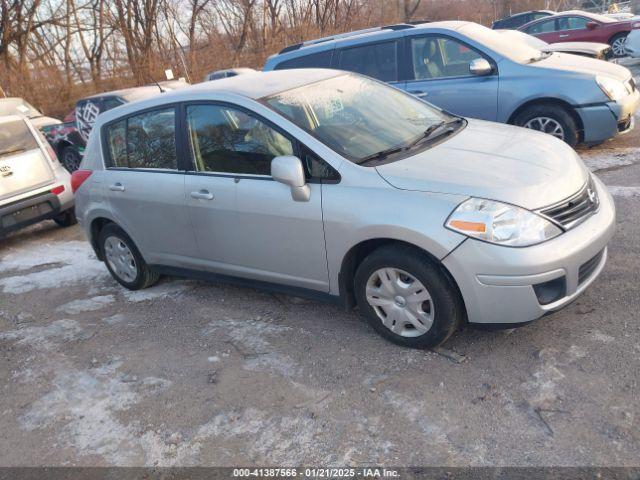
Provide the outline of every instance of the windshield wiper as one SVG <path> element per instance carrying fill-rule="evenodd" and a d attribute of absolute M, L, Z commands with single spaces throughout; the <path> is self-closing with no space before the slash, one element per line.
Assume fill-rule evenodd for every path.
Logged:
<path fill-rule="evenodd" d="M 8 155 L 10 154 L 17 153 L 25 151 L 25 149 L 23 148 L 17 148 L 15 149 L 8 150 L 2 151 L 0 152 L 0 156 Z"/>
<path fill-rule="evenodd" d="M 461 124 L 465 119 L 458 117 L 454 119 L 446 122 L 444 121 L 439 122 L 430 126 L 417 138 L 409 144 L 407 145 L 406 149 L 410 149 L 414 147 L 423 141 L 431 140 L 445 134 L 452 133 L 455 129 L 452 125 Z M 443 130 L 440 134 L 435 137 L 432 135 L 437 131 L 444 127 L 450 127 Z"/>
<path fill-rule="evenodd" d="M 375 160 L 382 160 L 392 154 L 398 153 L 406 149 L 406 147 L 391 147 L 391 148 L 383 150 L 362 158 L 356 162 L 358 165 L 362 165 L 368 162 Z"/>

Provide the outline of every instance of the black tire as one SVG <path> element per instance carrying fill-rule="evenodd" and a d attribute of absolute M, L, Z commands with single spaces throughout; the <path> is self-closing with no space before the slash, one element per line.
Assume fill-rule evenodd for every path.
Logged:
<path fill-rule="evenodd" d="M 77 224 L 77 219 L 73 210 L 67 210 L 58 216 L 53 219 L 58 226 L 65 228 Z"/>
<path fill-rule="evenodd" d="M 383 337 L 399 345 L 415 348 L 432 348 L 445 342 L 458 328 L 462 323 L 465 316 L 464 304 L 451 278 L 445 273 L 444 269 L 426 255 L 413 248 L 404 246 L 391 245 L 381 247 L 367 256 L 358 267 L 354 279 L 354 290 L 359 308 L 374 329 Z M 420 336 L 408 337 L 396 334 L 386 327 L 374 309 L 368 302 L 366 298 L 366 288 L 367 282 L 374 273 L 381 268 L 394 268 L 402 270 L 419 280 L 428 291 L 433 302 L 434 314 L 432 327 Z"/>
<path fill-rule="evenodd" d="M 529 122 L 537 118 L 548 118 L 553 120 L 562 128 L 563 134 L 561 139 L 574 148 L 579 141 L 578 127 L 575 119 L 565 108 L 559 105 L 549 104 L 539 104 L 527 107 L 515 117 L 514 124 L 518 126 L 525 126 Z M 539 131 L 541 129 L 533 128 Z"/>
<path fill-rule="evenodd" d="M 73 146 L 67 146 L 62 149 L 60 157 L 60 161 L 65 168 L 71 173 L 75 171 L 79 168 L 82 158 L 80 154 L 77 149 Z"/>
<path fill-rule="evenodd" d="M 620 41 L 625 42 L 629 32 L 623 32 L 617 34 L 610 38 L 609 43 L 611 47 L 612 51 L 612 56 L 615 58 L 620 58 L 626 56 L 626 52 L 623 47 L 621 51 L 616 43 Z M 617 49 L 617 54 L 616 52 Z"/>
<path fill-rule="evenodd" d="M 113 278 L 126 288 L 130 290 L 140 290 L 151 286 L 158 281 L 160 275 L 150 269 L 144 260 L 135 244 L 127 234 L 119 227 L 115 224 L 111 223 L 105 226 L 99 233 L 99 246 L 103 255 L 104 262 Z M 115 237 L 125 244 L 130 251 L 134 259 L 137 270 L 135 278 L 129 281 L 122 278 L 115 272 L 107 258 L 105 251 L 105 241 L 110 237 Z"/>

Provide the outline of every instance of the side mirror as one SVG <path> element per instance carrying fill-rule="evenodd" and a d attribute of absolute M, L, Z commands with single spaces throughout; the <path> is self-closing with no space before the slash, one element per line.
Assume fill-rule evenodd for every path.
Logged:
<path fill-rule="evenodd" d="M 486 59 L 482 58 L 477 58 L 470 62 L 469 67 L 470 73 L 475 75 L 482 76 L 488 75 L 492 73 L 493 69 L 490 63 Z"/>
<path fill-rule="evenodd" d="M 594 30 L 596 27 L 597 29 L 598 23 L 596 22 L 589 22 L 586 24 L 586 28 L 589 30 Z"/>
<path fill-rule="evenodd" d="M 278 156 L 273 159 L 271 163 L 271 175 L 275 181 L 286 185 L 290 187 L 293 200 L 298 201 L 309 201 L 310 195 L 310 189 L 306 182 L 305 174 L 302 162 L 297 156 Z"/>

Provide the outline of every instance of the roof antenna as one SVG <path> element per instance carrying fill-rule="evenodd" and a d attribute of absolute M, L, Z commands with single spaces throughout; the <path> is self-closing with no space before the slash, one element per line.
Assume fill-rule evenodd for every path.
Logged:
<path fill-rule="evenodd" d="M 153 83 L 158 87 L 161 93 L 165 93 L 165 89 L 163 89 L 161 85 L 160 85 L 158 81 L 156 81 L 154 77 L 150 74 L 150 78 L 151 78 Z"/>

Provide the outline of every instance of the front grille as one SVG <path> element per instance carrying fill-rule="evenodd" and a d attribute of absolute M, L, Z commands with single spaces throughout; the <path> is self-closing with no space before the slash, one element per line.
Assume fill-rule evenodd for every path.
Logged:
<path fill-rule="evenodd" d="M 595 187 L 591 178 L 590 178 L 586 185 L 576 194 L 568 199 L 539 211 L 540 213 L 566 229 L 572 228 L 576 226 L 598 210 L 599 201 Z"/>
<path fill-rule="evenodd" d="M 628 81 L 628 87 L 630 91 L 630 93 L 632 93 L 636 90 L 637 86 L 634 78 L 632 76 Z"/>
<path fill-rule="evenodd" d="M 586 280 L 591 277 L 592 274 L 599 264 L 605 250 L 602 250 L 592 258 L 583 264 L 579 267 L 578 278 L 578 285 L 582 284 Z"/>

